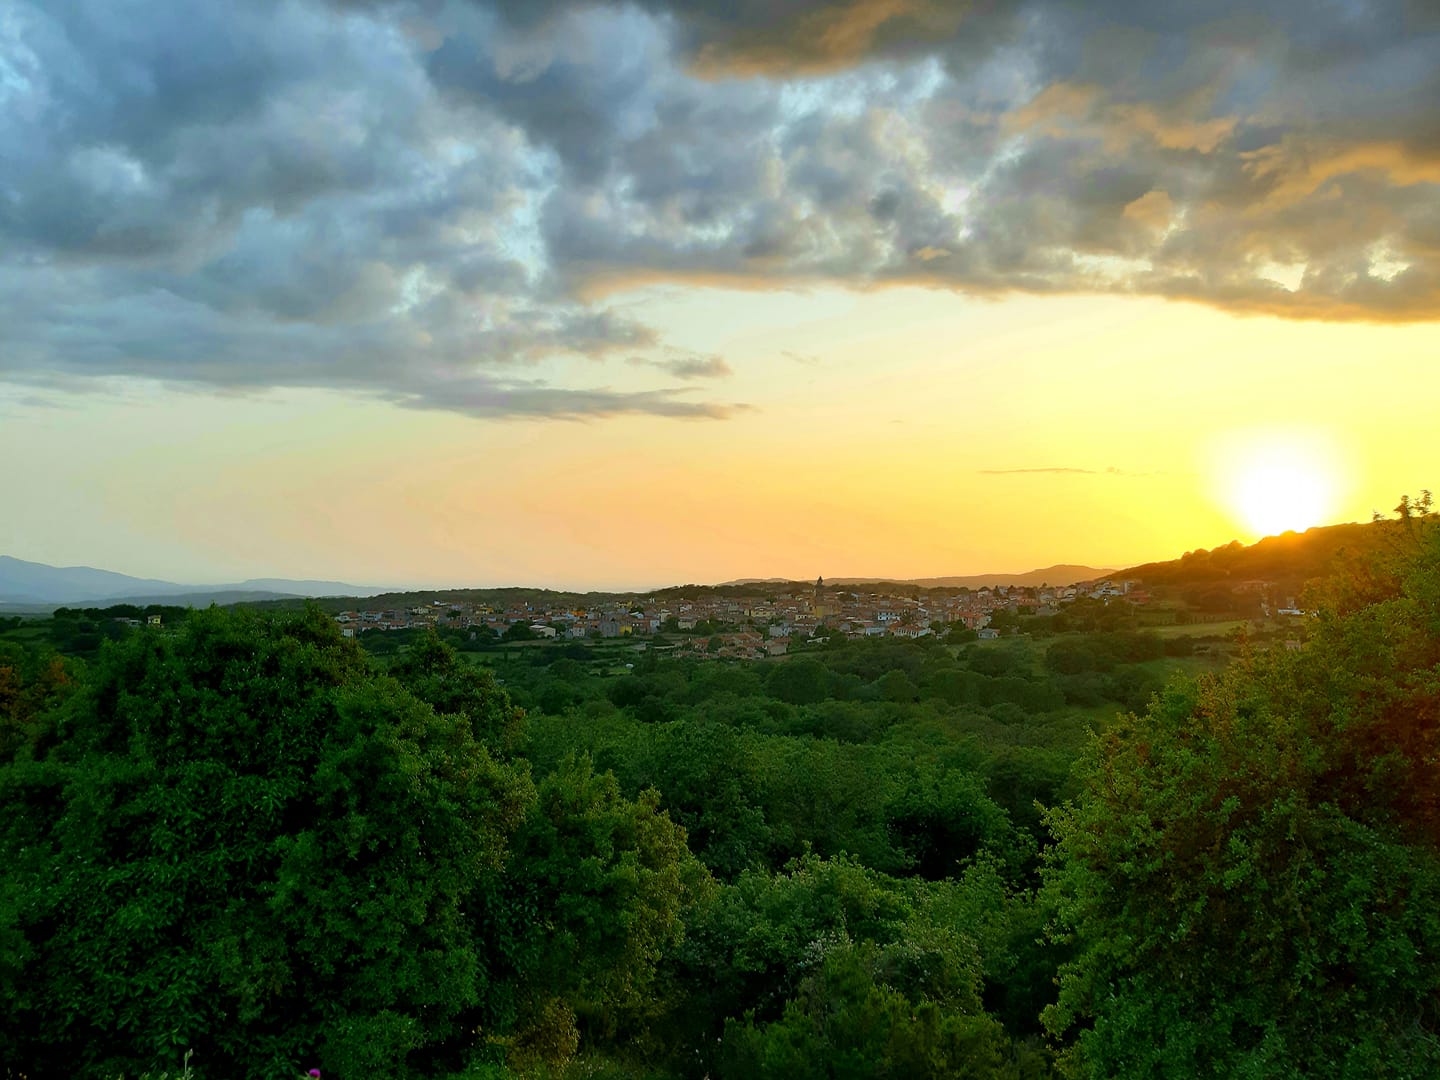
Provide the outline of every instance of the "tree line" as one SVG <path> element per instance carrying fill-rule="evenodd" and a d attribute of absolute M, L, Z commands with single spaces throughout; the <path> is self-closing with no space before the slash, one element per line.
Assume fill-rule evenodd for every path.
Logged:
<path fill-rule="evenodd" d="M 91 660 L 0 642 L 0 1056 L 15 1075 L 116 1077 L 175 1067 L 187 1050 L 199 1076 L 559 1078 L 1336 1076 L 1428 1078 L 1440 1071 L 1440 536 L 1408 519 L 1390 544 L 1316 591 L 1301 648 L 1250 648 L 1223 671 L 1201 672 L 1155 637 L 1118 630 L 980 643 L 838 641 L 776 663 L 729 664 L 644 655 L 621 676 L 556 650 L 526 649 L 523 659 L 461 654 L 435 635 L 393 656 L 371 657 L 321 612 L 205 611 L 106 643 Z"/>

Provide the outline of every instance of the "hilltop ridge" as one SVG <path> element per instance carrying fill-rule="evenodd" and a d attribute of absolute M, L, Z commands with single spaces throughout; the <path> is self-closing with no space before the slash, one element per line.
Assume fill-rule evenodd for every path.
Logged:
<path fill-rule="evenodd" d="M 1058 564 L 1053 566 L 1020 573 L 992 573 L 914 578 L 902 578 L 879 576 L 858 576 L 824 577 L 826 585 L 845 586 L 868 584 L 892 584 L 931 588 L 978 588 L 1000 586 L 1038 587 L 1043 585 L 1061 587 L 1108 576 L 1115 572 L 1114 568 L 1100 568 L 1075 564 Z M 805 584 L 800 581 L 782 577 L 778 578 L 742 578 L 718 583 L 717 587 L 727 587 L 762 584 Z"/>
<path fill-rule="evenodd" d="M 1337 558 L 1372 550 L 1383 545 L 1401 523 L 1391 520 L 1362 523 L 1348 523 L 1313 527 L 1302 532 L 1289 531 L 1260 539 L 1249 546 L 1236 541 L 1210 549 L 1196 549 L 1171 560 L 1142 564 L 1115 572 L 1114 577 L 1139 580 L 1148 586 L 1216 584 L 1263 580 L 1299 584 L 1327 573 Z"/>
<path fill-rule="evenodd" d="M 382 591 L 378 588 L 332 581 L 267 578 L 220 584 L 185 584 L 156 579 L 141 578 L 87 566 L 56 567 L 0 554 L 0 605 L 19 607 L 41 607 L 72 604 L 117 603 L 165 603 L 203 607 L 211 603 L 227 604 L 248 600 L 333 596 L 367 596 Z"/>

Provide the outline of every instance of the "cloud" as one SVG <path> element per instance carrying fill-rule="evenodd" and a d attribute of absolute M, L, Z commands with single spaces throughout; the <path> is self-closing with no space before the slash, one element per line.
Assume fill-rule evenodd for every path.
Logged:
<path fill-rule="evenodd" d="M 902 58 L 931 50 L 937 41 L 953 42 L 962 33 L 972 49 L 982 49 L 991 39 L 1009 32 L 1028 5 L 1006 0 L 978 4 L 970 0 L 638 0 L 634 7 L 673 26 L 675 47 L 691 68 L 709 78 L 828 73 L 874 57 Z M 587 0 L 501 0 L 494 6 L 510 24 L 540 34 L 551 33 L 567 14 L 598 5 Z"/>
<path fill-rule="evenodd" d="M 1440 11 L 1425 0 L 1319 5 L 1292 0 L 1179 6 L 1124 0 L 966 0 L 644 0 L 631 4 L 395 0 L 182 5 L 175 0 L 18 2 L 0 20 L 0 379 L 24 385 L 137 375 L 202 389 L 325 386 L 478 415 L 726 415 L 734 407 L 652 386 L 609 390 L 599 364 L 638 356 L 636 371 L 694 380 L 724 375 L 724 360 L 683 355 L 641 319 L 606 305 L 616 288 L 652 281 L 773 288 L 918 284 L 978 294 L 1088 292 L 1155 296 L 1289 318 L 1412 321 L 1440 318 Z"/>
<path fill-rule="evenodd" d="M 1115 3 L 1086 6 L 1038 3 L 963 70 L 956 60 L 979 47 L 963 33 L 895 61 L 882 48 L 851 68 L 803 81 L 698 83 L 668 65 L 655 70 L 651 98 L 624 82 L 614 90 L 630 109 L 642 102 L 647 122 L 631 137 L 605 142 L 603 171 L 584 158 L 596 183 L 569 186 L 547 201 L 543 225 L 549 252 L 571 288 L 584 295 L 655 279 L 774 288 L 834 280 L 862 287 L 911 282 L 979 293 L 1084 291 L 1158 295 L 1298 318 L 1412 320 L 1436 318 L 1440 284 L 1432 239 L 1440 160 L 1432 101 L 1440 49 L 1434 36 L 1417 44 L 1394 4 L 1379 4 L 1335 26 L 1296 6 L 1250 16 L 1237 5 L 1189 19 Z M 1379 122 L 1376 139 L 1351 114 Z M 1373 106 L 1374 88 L 1384 85 L 1386 105 Z"/>
<path fill-rule="evenodd" d="M 532 417 L 573 420 L 595 419 L 631 414 L 690 419 L 723 419 L 751 408 L 745 404 L 686 401 L 679 395 L 683 392 L 665 389 L 634 392 L 618 392 L 605 388 L 581 389 L 530 382 L 473 377 L 465 380 L 453 380 L 411 391 L 395 391 L 388 397 L 404 407 L 451 411 L 479 418 Z"/>
<path fill-rule="evenodd" d="M 724 378 L 732 375 L 733 371 L 723 358 L 717 355 L 688 355 L 683 354 L 661 359 L 649 359 L 638 357 L 630 359 L 632 364 L 660 369 L 678 378 L 693 379 Z"/>

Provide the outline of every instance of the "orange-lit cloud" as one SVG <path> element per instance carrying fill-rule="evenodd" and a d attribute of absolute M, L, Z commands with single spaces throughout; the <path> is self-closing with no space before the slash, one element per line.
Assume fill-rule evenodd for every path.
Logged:
<path fill-rule="evenodd" d="M 134 34 L 89 0 L 61 8 L 25 0 L 0 31 L 0 152 L 7 164 L 0 214 L 0 378 L 32 387 L 59 379 L 149 378 L 219 392 L 275 387 L 331 388 L 412 407 L 478 416 L 737 417 L 741 403 L 716 394 L 714 376 L 743 370 L 711 343 L 680 345 L 659 333 L 647 308 L 614 303 L 643 284 L 753 290 L 930 288 L 977 296 L 1096 294 L 1160 297 L 1294 319 L 1404 323 L 1440 319 L 1440 156 L 1434 139 L 1434 101 L 1440 98 L 1440 15 L 1402 0 L 1380 0 L 1348 14 L 1291 0 L 1250 9 L 1009 0 L 641 0 L 631 5 L 490 0 L 418 10 L 339 0 L 299 0 L 272 15 L 249 7 L 146 0 Z"/>

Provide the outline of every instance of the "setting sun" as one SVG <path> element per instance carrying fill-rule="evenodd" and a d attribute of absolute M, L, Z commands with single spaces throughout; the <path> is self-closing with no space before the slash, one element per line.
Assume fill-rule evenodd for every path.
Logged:
<path fill-rule="evenodd" d="M 1226 501 L 1239 521 L 1257 535 L 1272 535 L 1291 530 L 1301 531 L 1326 522 L 1334 511 L 1336 502 L 1335 471 L 1320 449 L 1302 444 L 1272 441 L 1268 444 L 1252 445 L 1230 455 L 1224 483 Z"/>

